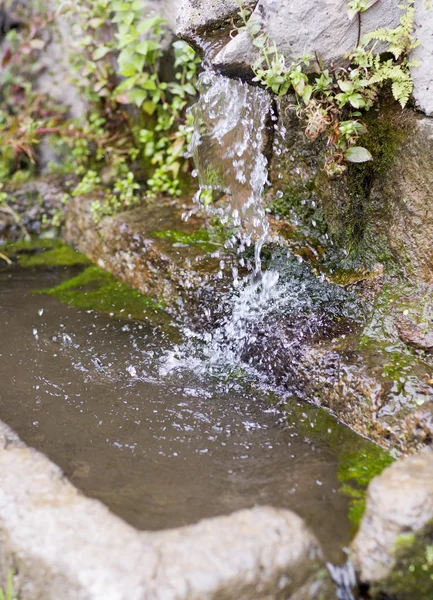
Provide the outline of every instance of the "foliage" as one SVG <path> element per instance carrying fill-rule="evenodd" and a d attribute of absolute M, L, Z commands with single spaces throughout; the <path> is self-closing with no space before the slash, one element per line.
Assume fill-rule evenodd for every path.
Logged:
<path fill-rule="evenodd" d="M 366 148 L 357 145 L 358 140 L 367 130 L 365 125 L 360 119 L 362 110 L 368 111 L 377 99 L 380 88 L 390 83 L 394 98 L 404 107 L 407 103 L 413 87 L 409 69 L 416 64 L 408 60 L 408 54 L 418 44 L 413 40 L 414 12 L 414 0 L 406 0 L 401 6 L 402 12 L 400 23 L 395 29 L 380 29 L 362 37 L 348 57 L 349 65 L 345 67 L 324 69 L 319 57 L 315 58 L 320 68 L 320 74 L 309 78 L 305 71 L 313 60 L 312 56 L 295 57 L 289 65 L 274 43 L 255 20 L 250 18 L 250 11 L 241 7 L 239 14 L 244 24 L 242 29 L 249 33 L 260 54 L 253 67 L 256 81 L 280 97 L 291 91 L 296 94 L 298 114 L 305 124 L 305 132 L 308 138 L 314 141 L 320 136 L 326 136 L 328 150 L 325 162 L 325 169 L 330 176 L 341 175 L 346 169 L 346 163 L 361 163 L 370 161 L 373 157 Z M 361 14 L 378 0 L 353 0 L 347 4 L 349 17 L 358 16 L 360 33 Z M 378 42 L 386 43 L 391 59 L 374 52 Z"/>
<path fill-rule="evenodd" d="M 186 108 L 196 94 L 195 86 L 199 61 L 193 50 L 184 42 L 176 41 L 171 44 L 173 80 L 165 81 L 160 74 L 165 41 L 165 21 L 158 15 L 142 19 L 144 4 L 141 0 L 129 0 L 122 2 L 115 0 L 80 0 L 72 10 L 72 15 L 81 19 L 77 27 L 77 45 L 75 57 L 76 84 L 93 108 L 81 135 L 69 138 L 73 159 L 71 169 L 80 172 L 82 179 L 72 195 L 89 191 L 101 183 L 100 172 L 103 168 L 110 186 L 103 201 L 97 200 L 92 204 L 96 218 L 130 207 L 139 202 L 138 191 L 142 182 L 147 184 L 147 196 L 156 197 L 162 194 L 180 196 L 182 189 L 182 181 L 189 172 L 189 165 L 184 156 L 192 131 Z"/>
<path fill-rule="evenodd" d="M 19 179 L 26 179 L 34 171 L 36 160 L 36 149 L 42 138 L 58 131 L 58 126 L 63 120 L 63 110 L 50 98 L 36 89 L 35 79 L 39 73 L 38 60 L 49 43 L 50 38 L 47 32 L 62 11 L 47 12 L 43 17 L 28 16 L 26 27 L 22 26 L 19 32 L 14 28 L 8 33 L 2 47 L 0 94 L 0 181 Z"/>
<path fill-rule="evenodd" d="M 145 5 L 142 0 L 79 0 L 75 3 L 62 3 L 57 0 L 59 8 L 51 13 L 44 7 L 40 15 L 25 15 L 24 21 L 27 25 L 8 34 L 2 59 L 2 80 L 0 91 L 0 179 L 25 178 L 34 175 L 37 161 L 37 147 L 43 137 L 50 137 L 65 154 L 61 166 L 52 166 L 58 171 L 78 177 L 71 191 L 72 196 L 89 193 L 97 187 L 101 190 L 101 199 L 93 202 L 95 219 L 130 207 L 140 202 L 139 190 L 143 187 L 146 195 L 154 198 L 163 194 L 178 196 L 189 182 L 190 165 L 184 155 L 192 132 L 191 121 L 186 110 L 194 98 L 199 59 L 185 42 L 168 40 L 165 21 L 158 15 L 143 19 Z M 64 112 L 53 100 L 37 91 L 34 82 L 41 73 L 39 60 L 55 35 L 60 18 L 68 21 L 73 28 L 74 50 L 71 58 L 73 78 L 78 94 L 87 103 L 88 111 L 84 119 L 66 120 Z"/>
<path fill-rule="evenodd" d="M 2 191 L 4 184 L 0 182 L 0 213 L 10 215 L 21 229 L 22 232 L 25 239 L 31 239 L 28 232 L 22 223 L 20 215 L 12 208 L 8 202 L 9 197 L 7 193 Z"/>

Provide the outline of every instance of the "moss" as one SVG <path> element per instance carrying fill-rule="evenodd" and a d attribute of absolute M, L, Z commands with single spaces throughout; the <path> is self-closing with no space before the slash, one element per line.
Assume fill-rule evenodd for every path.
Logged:
<path fill-rule="evenodd" d="M 405 391 L 405 385 L 410 379 L 415 371 L 425 373 L 428 380 L 431 369 L 428 357 L 420 351 L 416 350 L 404 343 L 401 339 L 395 323 L 397 317 L 408 313 L 420 325 L 424 325 L 427 329 L 431 327 L 430 314 L 424 307 L 433 303 L 432 292 L 421 283 L 417 287 L 397 280 L 390 280 L 383 285 L 380 295 L 376 296 L 369 319 L 361 335 L 359 344 L 361 349 L 370 349 L 380 356 L 380 364 L 382 368 L 382 376 L 386 379 L 395 383 L 395 392 L 406 394 L 409 400 L 411 395 Z"/>
<path fill-rule="evenodd" d="M 376 207 L 372 210 L 371 201 L 371 193 L 374 183 L 382 178 L 391 167 L 398 150 L 410 130 L 410 119 L 406 116 L 411 113 L 403 113 L 395 103 L 382 99 L 378 110 L 368 112 L 363 115 L 363 121 L 369 129 L 359 142 L 369 150 L 374 160 L 365 163 L 349 165 L 347 177 L 350 201 L 346 211 L 345 219 L 346 227 L 346 247 L 350 256 L 355 263 L 360 261 L 365 265 L 369 266 L 378 261 L 386 264 L 392 260 L 392 255 L 389 248 L 386 225 L 387 221 L 386 217 L 387 205 Z"/>
<path fill-rule="evenodd" d="M 399 537 L 393 550 L 396 563 L 388 580 L 372 587 L 371 598 L 383 598 L 383 593 L 391 598 L 399 600 L 431 600 L 433 596 L 433 523 L 429 523 L 420 534 L 409 533 Z"/>
<path fill-rule="evenodd" d="M 71 247 L 64 245 L 62 245 L 56 248 L 33 254 L 23 254 L 19 255 L 18 260 L 19 265 L 23 267 L 42 267 L 65 266 L 70 266 L 88 264 L 91 262 L 85 256 Z"/>
<path fill-rule="evenodd" d="M 44 293 L 56 298 L 65 304 L 87 310 L 95 310 L 119 316 L 141 319 L 151 310 L 154 312 L 162 307 L 139 292 L 119 281 L 109 273 L 96 266 L 90 266 L 77 276 L 64 282 L 52 289 L 42 290 L 38 293 Z"/>
<path fill-rule="evenodd" d="M 4 246 L 3 251 L 8 257 L 17 261 L 19 265 L 26 268 L 37 267 L 72 266 L 77 265 L 89 264 L 90 262 L 85 256 L 71 247 L 57 240 L 47 239 L 33 239 L 29 241 L 22 241 Z"/>
<path fill-rule="evenodd" d="M 297 407 L 291 406 L 287 408 L 296 419 L 296 424 L 303 434 L 316 442 L 325 442 L 337 455 L 339 460 L 338 477 L 342 485 L 340 491 L 349 498 L 349 518 L 355 531 L 358 527 L 364 512 L 367 487 L 371 480 L 378 475 L 393 462 L 393 458 L 383 449 L 358 435 L 346 427 L 337 423 L 324 409 L 317 409 L 304 405 Z"/>
<path fill-rule="evenodd" d="M 222 244 L 213 237 L 208 230 L 202 229 L 192 233 L 187 233 L 174 230 L 168 230 L 153 232 L 153 235 L 157 237 L 170 240 L 174 244 L 179 244 L 187 246 L 194 246 L 208 252 L 213 252 L 216 248 L 221 246 Z"/>
<path fill-rule="evenodd" d="M 29 240 L 23 240 L 11 243 L 5 244 L 2 248 L 5 253 L 12 257 L 22 252 L 42 251 L 52 249 L 61 244 L 58 240 L 50 238 L 33 238 Z"/>

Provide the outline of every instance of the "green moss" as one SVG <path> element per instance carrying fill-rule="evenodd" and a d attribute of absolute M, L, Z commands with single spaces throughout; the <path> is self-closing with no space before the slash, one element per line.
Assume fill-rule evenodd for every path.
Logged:
<path fill-rule="evenodd" d="M 392 261 L 392 254 L 389 248 L 386 212 L 388 208 L 385 204 L 371 208 L 371 192 L 374 183 L 382 178 L 391 167 L 398 150 L 410 130 L 409 120 L 396 104 L 382 101 L 378 111 L 371 111 L 363 115 L 363 120 L 369 130 L 362 137 L 362 146 L 366 147 L 373 156 L 373 160 L 365 163 L 357 164 L 349 164 L 347 177 L 350 201 L 346 211 L 345 219 L 346 237 L 346 247 L 352 260 L 370 266 L 377 261 L 386 264 Z"/>
<path fill-rule="evenodd" d="M 380 356 L 380 361 L 375 361 L 382 366 L 382 376 L 387 380 L 395 382 L 395 392 L 406 394 L 405 385 L 410 379 L 415 370 L 419 373 L 424 371 L 427 380 L 431 371 L 427 356 L 404 343 L 400 338 L 395 322 L 399 316 L 408 315 L 419 325 L 425 325 L 427 331 L 431 326 L 431 316 L 425 306 L 433 305 L 433 298 L 429 288 L 420 283 L 417 289 L 413 284 L 409 284 L 396 280 L 391 280 L 383 285 L 381 293 L 376 296 L 369 319 L 361 335 L 359 344 L 361 349 L 370 349 Z"/>
<path fill-rule="evenodd" d="M 38 293 L 44 293 L 56 298 L 65 304 L 87 310 L 93 310 L 131 318 L 142 319 L 149 310 L 155 311 L 161 308 L 157 303 L 121 282 L 109 273 L 96 266 L 90 266 L 77 276 L 64 282 L 52 289 L 42 290 Z"/>
<path fill-rule="evenodd" d="M 322 441 L 337 454 L 339 460 L 338 477 L 342 485 L 340 491 L 349 498 L 349 518 L 355 531 L 358 527 L 365 509 L 366 492 L 367 487 L 371 480 L 378 475 L 393 462 L 393 458 L 383 449 L 358 435 L 349 429 L 337 423 L 334 418 L 322 409 L 317 409 L 304 405 L 297 407 L 290 405 L 288 409 L 302 433 L 317 443 Z"/>
<path fill-rule="evenodd" d="M 2 247 L 3 251 L 11 257 L 23 252 L 42 251 L 52 249 L 61 244 L 58 240 L 50 238 L 33 238 L 27 241 L 23 240 L 6 244 Z"/>
<path fill-rule="evenodd" d="M 42 252 L 33 254 L 23 254 L 19 255 L 18 260 L 19 265 L 23 267 L 42 267 L 65 266 L 70 266 L 88 264 L 91 262 L 85 256 L 71 247 L 64 245 L 62 245 L 56 248 Z"/>
<path fill-rule="evenodd" d="M 218 247 L 222 245 L 220 242 L 213 238 L 208 230 L 202 229 L 193 233 L 187 233 L 174 230 L 168 230 L 153 232 L 153 235 L 157 237 L 170 240 L 174 244 L 179 244 L 187 246 L 194 246 L 208 252 L 213 252 Z"/>
<path fill-rule="evenodd" d="M 33 239 L 29 241 L 22 241 L 4 246 L 2 250 L 8 257 L 17 261 L 19 265 L 26 268 L 37 267 L 72 266 L 77 265 L 89 264 L 90 262 L 85 256 L 71 247 L 57 240 L 47 239 Z"/>
<path fill-rule="evenodd" d="M 372 598 L 383 598 L 384 593 L 389 597 L 401 600 L 431 600 L 433 596 L 433 524 L 429 523 L 424 529 L 422 533 L 416 535 L 412 533 L 400 536 L 393 550 L 393 554 L 396 560 L 396 565 L 388 579 L 380 584 L 373 586 L 371 593 Z"/>

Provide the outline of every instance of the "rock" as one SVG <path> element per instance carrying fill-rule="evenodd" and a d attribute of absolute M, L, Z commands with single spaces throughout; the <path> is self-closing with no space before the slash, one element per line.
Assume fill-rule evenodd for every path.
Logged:
<path fill-rule="evenodd" d="M 259 23 L 263 30 L 276 45 L 279 52 L 283 54 L 287 61 L 292 61 L 294 56 L 300 57 L 308 53 L 313 56 L 317 53 L 326 65 L 333 64 L 337 67 L 343 63 L 345 54 L 356 46 L 358 35 L 358 23 L 356 19 L 350 20 L 347 13 L 347 2 L 343 0 L 328 0 L 324 3 L 313 0 L 306 0 L 302 2 L 293 2 L 277 0 L 259 0 L 251 18 Z M 241 32 L 238 36 L 228 43 L 214 59 L 215 66 L 225 72 L 236 66 L 239 71 L 244 73 L 249 71 L 256 55 L 248 32 Z M 381 27 L 394 27 L 399 23 L 400 12 L 393 0 L 383 0 L 376 3 L 362 15 L 362 33 L 373 31 Z M 317 70 L 317 66 L 312 63 L 312 71 Z"/>
<path fill-rule="evenodd" d="M 414 119 L 409 112 L 401 116 L 408 119 L 410 128 L 404 135 L 386 173 L 376 179 L 371 192 L 371 198 L 374 203 L 381 202 L 385 209 L 384 215 L 387 220 L 387 225 L 389 244 L 393 256 L 409 277 L 419 278 L 428 283 L 433 282 L 433 216 L 431 191 L 433 187 L 433 119 L 426 117 Z"/>
<path fill-rule="evenodd" d="M 215 289 L 210 289 L 209 280 L 219 271 L 219 260 L 210 256 L 219 246 L 200 238 L 207 221 L 194 214 L 186 223 L 181 217 L 185 210 L 181 202 L 161 202 L 102 219 L 100 223 L 94 224 L 89 204 L 98 197 L 94 196 L 74 198 L 69 201 L 66 210 L 65 240 L 76 247 L 98 265 L 112 273 L 115 277 L 156 300 L 164 303 L 167 310 L 185 318 L 186 314 L 197 310 L 197 303 L 215 303 Z"/>
<path fill-rule="evenodd" d="M 16 241 L 23 238 L 24 233 L 22 226 L 31 235 L 38 236 L 49 231 L 57 231 L 63 220 L 63 210 L 62 199 L 65 193 L 65 189 L 61 181 L 52 177 L 46 177 L 19 185 L 9 185 L 2 190 L 8 194 L 6 210 L 2 211 L 0 204 L 0 243 Z M 14 214 L 8 211 L 7 205 L 13 210 Z"/>
<path fill-rule="evenodd" d="M 9 571 L 13 570 L 15 593 L 23 600 L 144 600 L 214 600 L 220 598 L 235 600 L 285 599 L 313 577 L 319 566 L 323 566 L 319 544 L 300 518 L 291 512 L 263 507 L 239 512 L 229 516 L 206 520 L 190 527 L 157 533 L 140 533 L 109 512 L 100 502 L 86 498 L 69 483 L 58 468 L 40 453 L 26 447 L 8 427 L 0 422 L 0 583 L 4 585 Z"/>
<path fill-rule="evenodd" d="M 215 54 L 230 38 L 230 31 L 233 27 L 233 20 L 240 9 L 236 0 L 182 0 L 177 8 L 176 29 L 176 35 L 185 40 L 194 47 L 207 55 L 211 53 Z"/>
<path fill-rule="evenodd" d="M 419 349 L 427 351 L 433 351 L 433 329 L 426 329 L 426 324 L 418 323 L 414 321 L 410 318 L 402 315 L 397 321 L 397 327 L 399 331 L 401 339 L 407 344 Z M 429 323 L 429 324 L 431 328 L 431 323 Z"/>
<path fill-rule="evenodd" d="M 409 534 L 421 534 L 429 524 L 433 522 L 433 452 L 426 452 L 419 455 L 409 457 L 395 463 L 369 484 L 366 510 L 358 533 L 352 545 L 352 559 L 361 582 L 370 585 L 385 581 L 391 574 L 396 565 L 396 551 L 400 538 Z"/>
<path fill-rule="evenodd" d="M 399 272 L 412 279 L 431 283 L 433 279 L 433 216 L 431 196 L 433 185 L 433 119 L 420 116 L 410 109 L 401 110 L 399 106 L 385 100 L 381 101 L 377 111 L 372 111 L 365 116 L 369 130 L 363 141 L 374 157 L 370 165 L 350 167 L 345 176 L 339 179 L 330 179 L 323 171 L 323 156 L 326 149 L 323 141 L 310 142 L 305 136 L 290 96 L 279 101 L 279 121 L 275 137 L 271 171 L 273 197 L 280 196 L 286 204 L 283 208 L 286 218 L 292 219 L 301 234 L 315 242 L 317 247 L 335 252 L 336 248 L 345 248 L 349 252 L 356 244 L 358 259 L 367 268 L 382 262 L 393 263 Z M 333 237 L 331 249 L 326 234 Z"/>
<path fill-rule="evenodd" d="M 420 65 L 411 69 L 412 78 L 414 82 L 414 89 L 413 96 L 419 108 L 429 116 L 433 116 L 433 77 L 431 67 L 433 56 L 433 11 L 428 5 L 427 1 L 418 0 L 415 5 L 416 6 L 415 25 L 415 36 L 421 44 L 412 53 L 411 58 Z"/>
<path fill-rule="evenodd" d="M 403 423 L 403 434 L 408 443 L 414 448 L 420 448 L 433 445 L 433 401 L 427 401 L 427 397 L 419 396 L 418 399 L 420 406 L 406 417 Z"/>

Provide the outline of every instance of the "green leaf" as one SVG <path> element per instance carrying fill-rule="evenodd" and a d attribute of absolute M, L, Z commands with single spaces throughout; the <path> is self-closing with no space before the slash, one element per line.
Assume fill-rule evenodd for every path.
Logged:
<path fill-rule="evenodd" d="M 305 86 L 303 96 L 302 94 L 302 98 L 305 104 L 308 104 L 311 98 L 312 93 L 313 91 L 313 87 L 309 84 Z"/>
<path fill-rule="evenodd" d="M 129 97 L 130 101 L 134 103 L 137 107 L 141 107 L 146 99 L 147 95 L 146 91 L 137 89 L 135 89 L 129 93 Z"/>
<path fill-rule="evenodd" d="M 338 79 L 338 84 L 341 90 L 346 93 L 351 92 L 353 89 L 353 84 L 351 81 L 339 80 Z"/>
<path fill-rule="evenodd" d="M 100 46 L 94 51 L 92 55 L 92 59 L 96 61 L 99 60 L 108 54 L 112 50 L 107 46 L 104 45 Z"/>
<path fill-rule="evenodd" d="M 154 40 L 145 40 L 137 45 L 135 49 L 136 52 L 143 55 L 146 55 L 151 52 L 160 49 L 160 44 Z"/>
<path fill-rule="evenodd" d="M 155 113 L 157 106 L 155 103 L 150 100 L 148 100 L 143 103 L 142 108 L 147 114 L 151 116 Z"/>
<path fill-rule="evenodd" d="M 347 150 L 345 154 L 345 158 L 348 162 L 357 163 L 362 163 L 366 162 L 371 161 L 373 157 L 369 151 L 365 147 L 354 146 Z"/>
<path fill-rule="evenodd" d="M 356 93 L 351 95 L 350 94 L 349 100 L 350 104 L 355 108 L 359 109 L 365 107 L 365 100 L 360 94 Z"/>

